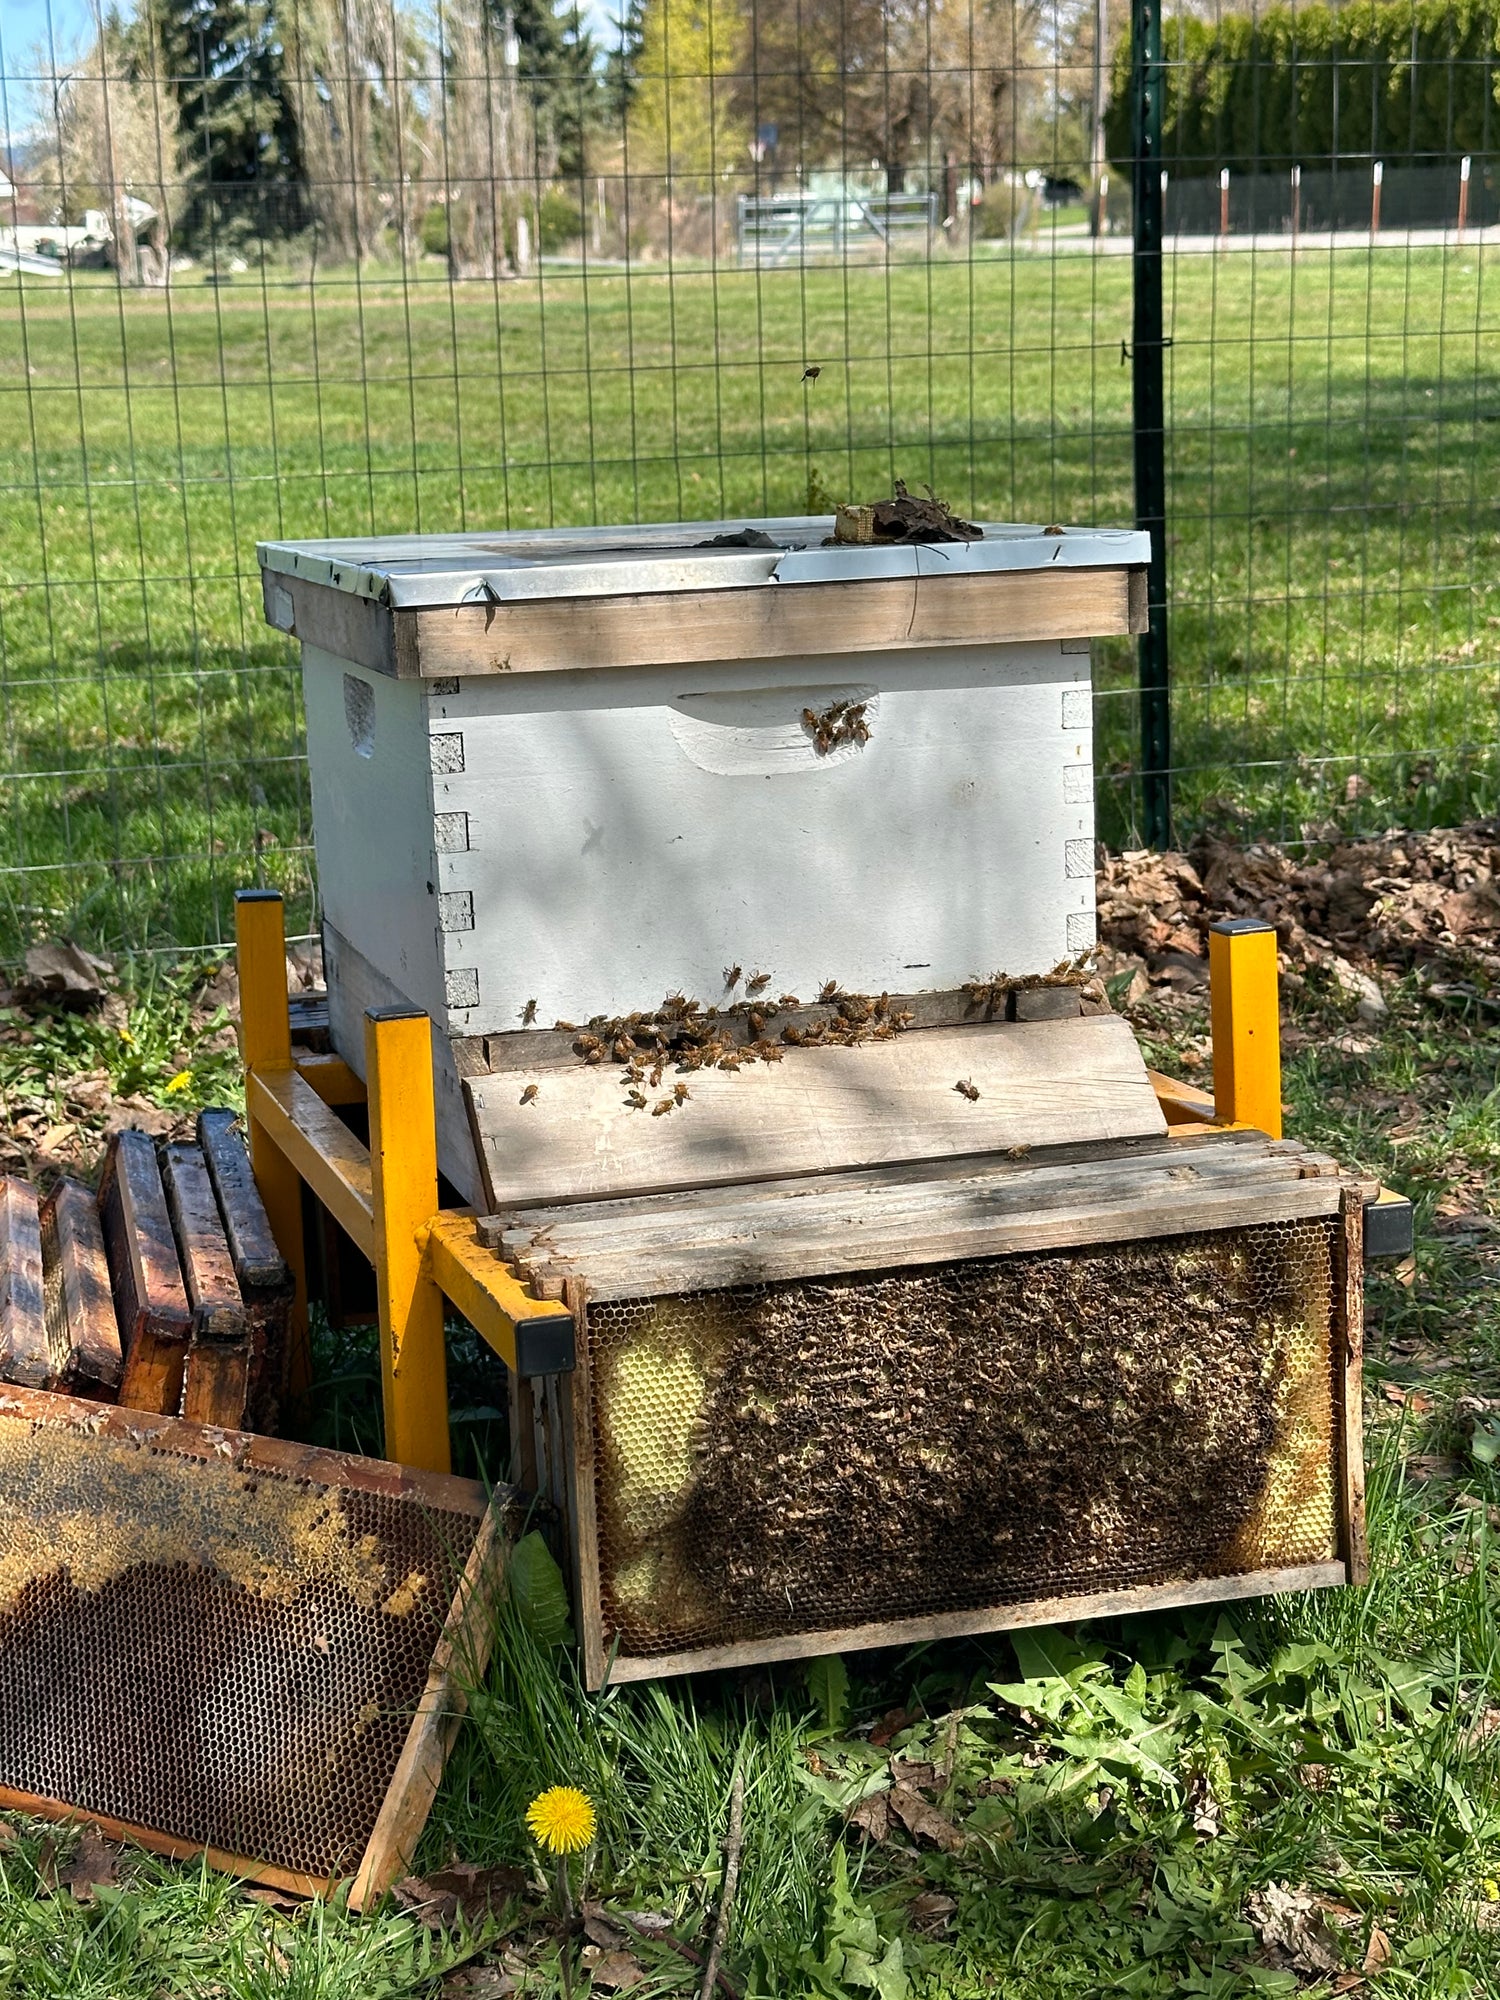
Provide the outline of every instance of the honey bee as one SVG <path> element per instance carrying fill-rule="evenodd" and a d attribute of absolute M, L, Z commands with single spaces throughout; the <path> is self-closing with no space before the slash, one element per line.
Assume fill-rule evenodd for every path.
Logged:
<path fill-rule="evenodd" d="M 799 1008 L 802 1004 L 799 997 L 789 992 L 779 997 L 777 1005 L 784 1008 L 793 1009 Z"/>
<path fill-rule="evenodd" d="M 553 1023 L 554 1031 L 570 1034 L 575 1034 L 577 1030 L 577 1025 L 569 1021 L 559 1019 Z"/>
<path fill-rule="evenodd" d="M 600 1050 L 601 1046 L 599 1039 L 591 1034 L 581 1034 L 575 1040 L 573 1046 L 576 1054 L 586 1057 L 590 1057 Z"/>
<path fill-rule="evenodd" d="M 673 1088 L 673 1097 L 678 1105 L 685 1103 L 689 1098 L 691 1094 L 689 1087 L 685 1082 L 678 1082 Z"/>
<path fill-rule="evenodd" d="M 661 1082 L 665 1067 L 664 1061 L 658 1060 L 652 1067 L 649 1080 L 652 1088 L 658 1087 Z"/>
<path fill-rule="evenodd" d="M 763 992 L 770 982 L 770 975 L 762 971 L 753 974 L 746 982 L 746 993 L 753 997 Z"/>
<path fill-rule="evenodd" d="M 787 1043 L 797 1047 L 804 1044 L 807 1038 L 806 1033 L 802 1028 L 795 1026 L 787 1026 L 782 1033 L 782 1039 Z"/>
<path fill-rule="evenodd" d="M 742 968 L 738 963 L 724 969 L 723 980 L 725 989 L 731 989 L 739 983 L 743 975 Z"/>
<path fill-rule="evenodd" d="M 811 732 L 816 732 L 819 727 L 819 716 L 811 709 L 805 707 L 800 714 L 804 727 Z"/>
<path fill-rule="evenodd" d="M 819 1003 L 830 1003 L 838 996 L 840 989 L 838 979 L 830 979 L 824 983 L 819 992 L 818 997 Z"/>
<path fill-rule="evenodd" d="M 667 1097 L 659 1100 L 652 1108 L 652 1117 L 659 1117 L 671 1112 L 674 1108 L 674 1099 Z"/>
<path fill-rule="evenodd" d="M 747 1019 L 748 1025 L 753 1036 L 758 1037 L 763 1034 L 765 1025 L 765 1015 L 758 1010 L 752 1009 L 748 1014 Z"/>
<path fill-rule="evenodd" d="M 955 1091 L 970 1101 L 977 1101 L 981 1094 L 977 1087 L 969 1080 L 960 1080 L 954 1086 Z"/>
<path fill-rule="evenodd" d="M 633 1088 L 626 1093 L 626 1102 L 632 1109 L 646 1109 L 647 1100 L 643 1092 Z"/>
<path fill-rule="evenodd" d="M 539 1096 L 539 1086 L 534 1083 L 528 1085 L 523 1089 L 519 1101 L 521 1105 L 527 1105 L 536 1102 Z"/>
<path fill-rule="evenodd" d="M 1013 1159 L 1021 1159 L 1027 1156 L 1032 1148 L 1027 1144 L 1017 1144 L 1005 1149 L 1006 1157 Z"/>
<path fill-rule="evenodd" d="M 525 1003 L 521 1013 L 522 1024 L 530 1026 L 536 1022 L 538 1003 L 533 997 Z"/>

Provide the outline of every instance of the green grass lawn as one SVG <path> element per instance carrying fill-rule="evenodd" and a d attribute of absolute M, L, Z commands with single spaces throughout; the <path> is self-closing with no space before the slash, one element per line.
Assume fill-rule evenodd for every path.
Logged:
<path fill-rule="evenodd" d="M 662 1912 L 676 1938 L 698 1947 L 716 1901 L 727 1802 L 736 1766 L 746 1780 L 744 1868 L 725 1965 L 747 2000 L 1098 2000 L 1234 2000 L 1342 1993 L 1368 1963 L 1365 1992 L 1405 2000 L 1480 2000 L 1500 1988 L 1500 1321 L 1491 1190 L 1500 1160 L 1500 1027 L 1439 1012 L 1404 982 L 1374 1048 L 1348 1041 L 1353 1006 L 1312 976 L 1291 1003 L 1286 1080 L 1293 1132 L 1411 1192 L 1420 1211 L 1415 1273 L 1371 1278 L 1367 1380 L 1373 1578 L 1370 1587 L 1064 1629 L 583 1694 L 568 1649 L 543 1643 L 537 1617 L 510 1616 L 441 1791 L 420 1862 L 530 1865 L 521 1815 L 534 1793 L 557 1782 L 585 1787 L 600 1809 L 587 1893 L 614 1909 Z M 0 1821 L 0 1997 L 30 2000 L 494 2000 L 511 1991 L 547 2000 L 566 1990 L 540 1889 L 506 1900 L 475 1929 L 432 1935 L 393 1905 L 356 1920 L 340 1908 L 270 1907 L 204 1871 L 125 1852 L 113 1880 L 77 1899 L 65 1884 L 73 1837 L 9 1815 Z M 378 1400 L 368 1339 L 325 1342 L 318 1407 L 343 1440 L 377 1444 Z M 1267 1887 L 1324 1898 L 1321 1974 L 1278 1961 L 1257 1936 Z M 889 1780 L 897 1756 L 940 1821 L 875 1843 L 844 1824 L 845 1809 Z M 1135 1015 L 1150 1056 L 1174 1070 L 1202 1042 L 1204 1009 L 1150 1000 Z M 698 1973 L 666 1944 L 633 1937 L 643 1996 L 696 1992 Z M 13 1068 L 91 1063 L 103 1049 L 63 1023 L 14 1051 Z M 178 1061 L 185 1005 L 168 991 L 158 1045 L 129 1053 L 149 1081 Z M 575 1957 L 571 1991 L 590 1988 Z"/>
<path fill-rule="evenodd" d="M 549 271 L 543 283 L 449 285 L 433 263 L 412 279 L 251 271 L 217 291 L 186 280 L 170 295 L 123 296 L 103 282 L 25 282 L 0 307 L 0 772 L 0 956 L 35 932 L 71 928 L 94 941 L 196 944 L 226 936 L 232 887 L 259 878 L 279 884 L 310 914 L 309 814 L 293 654 L 262 622 L 252 548 L 258 538 L 800 511 L 812 484 L 836 498 L 872 496 L 902 475 L 987 518 L 1126 523 L 1132 516 L 1129 259 L 1021 258 L 790 271 Z M 1497 804 L 1495 699 L 1500 690 L 1500 445 L 1493 248 L 1169 260 L 1173 644 L 1179 815 L 1298 839 L 1310 828 L 1448 822 Z M 1097 648 L 1102 832 L 1127 842 L 1135 825 L 1133 653 L 1116 641 Z"/>

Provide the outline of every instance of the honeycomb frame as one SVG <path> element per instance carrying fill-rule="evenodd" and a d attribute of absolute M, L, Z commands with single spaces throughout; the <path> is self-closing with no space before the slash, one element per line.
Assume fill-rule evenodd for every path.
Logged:
<path fill-rule="evenodd" d="M 353 1877 L 356 1907 L 409 1863 L 468 1684 L 483 1670 L 499 1536 L 512 1511 L 504 1488 L 493 1505 L 475 1482 L 7 1385 L 0 1393 L 0 1651 L 8 1698 L 0 1707 L 0 1804 L 56 1818 L 84 1818 L 146 1846 L 310 1895 Z"/>
<path fill-rule="evenodd" d="M 929 1266 L 783 1282 L 697 1295 L 705 1327 L 696 1359 L 663 1328 L 658 1300 L 572 1301 L 585 1330 L 571 1393 L 550 1397 L 539 1435 L 571 1519 L 580 1628 L 589 1685 L 1141 1609 L 1361 1581 L 1365 1569 L 1359 1387 L 1362 1341 L 1362 1212 L 1355 1191 L 1344 1189 L 1335 1214 L 1291 1223 L 1255 1219 L 1222 1229 Z M 1311 1315 L 1300 1372 L 1277 1370 L 1276 1311 L 1286 1312 L 1268 1293 L 1257 1308 L 1267 1348 L 1260 1371 L 1260 1484 L 1233 1429 L 1256 1401 L 1256 1370 L 1239 1369 L 1240 1405 L 1220 1437 L 1230 1456 L 1199 1450 L 1180 1484 L 1178 1515 L 1213 1514 L 1205 1495 L 1238 1466 L 1240 1512 L 1220 1508 L 1209 1543 L 1128 1547 L 1119 1489 L 1071 1512 L 1075 1560 L 1059 1564 L 1060 1536 L 1010 1580 L 969 1576 L 966 1587 L 922 1591 L 937 1550 L 975 1516 L 973 1491 L 946 1496 L 946 1520 L 904 1554 L 885 1537 L 855 1533 L 860 1487 L 878 1490 L 887 1469 L 878 1450 L 840 1465 L 829 1447 L 850 1442 L 816 1420 L 817 1397 L 828 1388 L 830 1300 L 872 1300 L 883 1289 L 932 1306 L 986 1269 L 1049 1265 L 1076 1286 L 1091 1268 L 1106 1272 L 1111 1295 L 1139 1316 L 1163 1262 L 1201 1259 L 1204 1246 L 1282 1237 L 1321 1245 L 1305 1303 Z M 734 1489 L 735 1454 L 759 1434 L 813 1457 L 808 1490 L 825 1517 L 825 1548 L 841 1553 L 821 1598 L 799 1566 L 798 1532 L 778 1532 L 792 1487 L 763 1479 L 738 1514 L 719 1505 Z M 789 1427 L 755 1410 L 757 1373 L 778 1316 L 763 1301 L 798 1298 L 808 1392 Z M 1155 1339 L 1155 1409 L 1176 1392 L 1188 1443 L 1205 1384 L 1236 1346 L 1223 1325 L 1233 1298 L 1201 1301 L 1216 1333 L 1173 1389 L 1167 1326 Z M 676 1370 L 678 1418 L 635 1427 L 635 1444 L 609 1418 L 611 1400 L 629 1392 L 630 1342 L 618 1330 L 631 1323 L 655 1349 L 654 1373 L 669 1388 Z M 732 1374 L 738 1402 L 716 1455 L 701 1377 L 722 1387 Z M 717 1493 L 684 1506 L 683 1489 L 718 1455 Z M 883 1595 L 856 1587 L 873 1554 L 895 1582 Z M 738 1609 L 723 1616 L 722 1591 L 704 1604 L 704 1578 L 728 1577 Z M 921 1508 L 944 1502 L 941 1467 L 915 1494 Z M 931 1447 L 930 1427 L 908 1422 L 896 1444 Z M 760 1294 L 760 1308 L 739 1312 L 740 1336 L 725 1330 L 746 1295 Z M 1013 1520 L 1028 1498 L 1024 1478 L 1010 1493 Z M 1243 1337 L 1247 1291 L 1238 1283 Z"/>

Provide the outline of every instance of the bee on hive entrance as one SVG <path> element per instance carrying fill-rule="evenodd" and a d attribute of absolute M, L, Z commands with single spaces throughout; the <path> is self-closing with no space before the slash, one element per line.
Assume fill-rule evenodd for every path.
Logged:
<path fill-rule="evenodd" d="M 525 1086 L 520 1097 L 520 1104 L 525 1105 L 533 1103 L 539 1098 L 539 1086 L 533 1083 Z"/>
<path fill-rule="evenodd" d="M 977 1101 L 981 1094 L 978 1088 L 969 1080 L 960 1080 L 954 1086 L 955 1091 L 970 1101 Z"/>
<path fill-rule="evenodd" d="M 749 995 L 753 996 L 763 992 L 770 982 L 770 974 L 765 972 L 755 972 L 746 983 L 746 990 Z"/>
<path fill-rule="evenodd" d="M 525 1003 L 521 1013 L 521 1018 L 523 1025 L 532 1025 L 536 1022 L 538 1003 L 536 999 L 532 998 Z"/>

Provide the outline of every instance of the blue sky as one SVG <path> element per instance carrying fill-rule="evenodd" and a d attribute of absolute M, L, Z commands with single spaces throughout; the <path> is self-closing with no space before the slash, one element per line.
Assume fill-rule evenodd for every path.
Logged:
<path fill-rule="evenodd" d="M 35 0 L 0 0 L 0 35 L 3 39 L 6 70 L 14 72 L 36 44 L 46 44 L 49 11 L 60 48 L 76 41 L 88 28 L 93 12 L 87 0 L 49 0 Z"/>

